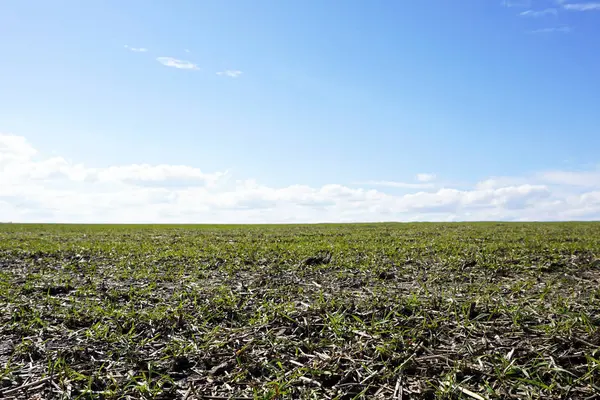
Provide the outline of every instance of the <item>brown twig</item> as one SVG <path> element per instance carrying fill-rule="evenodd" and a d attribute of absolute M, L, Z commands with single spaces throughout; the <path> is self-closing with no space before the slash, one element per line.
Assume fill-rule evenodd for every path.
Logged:
<path fill-rule="evenodd" d="M 44 383 L 50 380 L 50 377 L 46 377 L 37 381 L 31 382 L 27 384 L 25 384 L 19 387 L 0 392 L 0 395 L 4 396 L 19 392 L 33 387 Z"/>

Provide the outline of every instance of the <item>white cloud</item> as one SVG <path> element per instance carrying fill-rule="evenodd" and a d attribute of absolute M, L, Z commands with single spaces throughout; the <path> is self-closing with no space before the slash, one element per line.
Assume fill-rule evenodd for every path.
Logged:
<path fill-rule="evenodd" d="M 529 33 L 537 34 L 558 33 L 570 33 L 572 30 L 572 28 L 568 26 L 561 26 L 559 27 L 555 27 L 543 28 L 529 31 Z"/>
<path fill-rule="evenodd" d="M 188 49 L 184 49 L 184 52 L 189 53 L 190 53 L 190 50 Z"/>
<path fill-rule="evenodd" d="M 179 69 L 194 70 L 199 70 L 199 67 L 195 64 L 189 61 L 177 59 L 172 57 L 157 57 L 157 61 L 166 66 L 175 68 Z"/>
<path fill-rule="evenodd" d="M 552 184 L 587 187 L 600 187 L 600 170 L 596 171 L 582 171 L 578 172 L 572 171 L 548 171 L 537 174 L 542 181 Z"/>
<path fill-rule="evenodd" d="M 435 174 L 425 173 L 420 173 L 416 175 L 417 180 L 421 182 L 429 182 L 435 180 L 436 176 Z"/>
<path fill-rule="evenodd" d="M 41 154 L 24 137 L 0 134 L 0 221 L 47 222 L 186 222 L 206 223 L 391 221 L 433 220 L 442 221 L 467 220 L 537 220 L 600 219 L 600 171 L 546 171 L 527 176 L 491 178 L 460 189 L 453 187 L 435 187 L 432 183 L 372 182 L 360 187 L 332 184 L 315 187 L 306 185 L 268 186 L 251 179 L 235 179 L 227 172 L 206 172 L 194 166 L 135 164 L 94 168 L 58 157 L 49 157 Z M 415 190 L 405 194 L 395 194 L 385 191 L 385 187 L 398 187 Z M 383 187 L 374 189 L 373 184 Z"/>
<path fill-rule="evenodd" d="M 528 179 L 520 177 L 491 177 L 479 182 L 474 187 L 479 190 L 495 189 L 509 186 L 522 185 L 528 183 Z"/>
<path fill-rule="evenodd" d="M 577 11 L 600 11 L 600 3 L 596 2 L 592 3 L 571 3 L 563 4 L 563 6 L 566 10 Z"/>
<path fill-rule="evenodd" d="M 131 47 L 127 45 L 124 45 L 125 48 L 133 52 L 147 52 L 148 50 L 147 48 L 139 47 Z"/>
<path fill-rule="evenodd" d="M 505 7 L 511 8 L 515 7 L 522 8 L 526 8 L 531 7 L 531 0 L 503 0 L 501 4 Z"/>
<path fill-rule="evenodd" d="M 233 78 L 237 78 L 242 75 L 242 71 L 236 70 L 224 70 L 226 71 L 221 71 L 216 73 L 217 75 L 230 77 Z"/>
<path fill-rule="evenodd" d="M 211 174 L 204 173 L 200 169 L 192 167 L 180 165 L 165 165 L 134 164 L 123 166 L 114 166 L 102 169 L 92 169 L 87 172 L 88 179 L 103 182 L 120 182 L 133 185 L 146 186 L 192 186 L 200 184 L 211 185 L 227 174 L 227 172 L 219 172 Z"/>
<path fill-rule="evenodd" d="M 33 157 L 37 152 L 28 142 L 24 137 L 13 135 L 5 134 L 0 136 L 0 165 L 7 164 L 10 162 L 19 162 L 26 161 Z"/>
<path fill-rule="evenodd" d="M 540 10 L 529 10 L 519 13 L 519 16 L 526 17 L 535 17 L 533 18 L 542 17 L 548 15 L 557 15 L 557 9 L 553 8 L 546 8 L 548 9 Z"/>
<path fill-rule="evenodd" d="M 432 188 L 434 184 L 428 183 L 413 183 L 409 182 L 387 181 L 380 181 L 372 180 L 370 181 L 360 182 L 356 182 L 356 184 L 360 184 L 370 186 L 376 186 L 396 188 L 413 189 L 421 189 Z"/>

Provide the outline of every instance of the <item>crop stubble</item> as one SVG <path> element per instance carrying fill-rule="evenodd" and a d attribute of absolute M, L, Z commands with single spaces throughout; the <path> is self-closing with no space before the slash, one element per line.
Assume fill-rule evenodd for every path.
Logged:
<path fill-rule="evenodd" d="M 152 226 L 0 225 L 0 398 L 53 398 L 259 399 L 448 398 L 483 399 L 506 398 L 593 399 L 600 393 L 600 223 L 479 223 L 471 224 L 372 224 L 293 226 Z"/>

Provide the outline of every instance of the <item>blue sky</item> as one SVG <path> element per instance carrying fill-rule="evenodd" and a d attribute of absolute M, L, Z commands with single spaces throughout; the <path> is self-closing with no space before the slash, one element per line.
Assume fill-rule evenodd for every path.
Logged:
<path fill-rule="evenodd" d="M 389 1 L 168 1 L 118 0 L 60 1 L 6 0 L 0 3 L 0 120 L 0 168 L 0 218 L 6 220 L 185 222 L 458 219 L 600 219 L 600 180 L 598 153 L 600 146 L 600 78 L 600 2 L 546 0 Z M 80 213 L 61 208 L 65 198 L 78 198 Z M 99 197 L 113 206 L 95 210 Z M 140 202 L 132 205 L 120 198 L 125 193 Z M 497 199 L 510 191 L 517 197 Z"/>

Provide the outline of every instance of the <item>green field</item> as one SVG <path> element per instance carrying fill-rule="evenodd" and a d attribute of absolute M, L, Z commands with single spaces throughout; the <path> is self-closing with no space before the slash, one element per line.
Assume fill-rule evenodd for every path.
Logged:
<path fill-rule="evenodd" d="M 33 399 L 63 398 L 250 399 L 399 399 L 404 398 L 525 399 L 591 399 L 600 397 L 600 223 L 498 223 L 446 224 L 422 223 L 418 224 L 381 224 L 274 226 L 216 226 L 0 225 L 0 398 Z"/>

